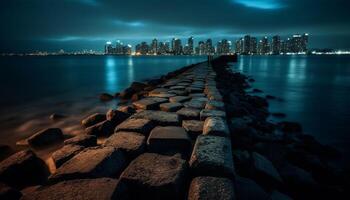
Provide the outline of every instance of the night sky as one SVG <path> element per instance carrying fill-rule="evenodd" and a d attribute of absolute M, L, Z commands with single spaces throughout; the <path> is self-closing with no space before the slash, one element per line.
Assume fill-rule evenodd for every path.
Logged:
<path fill-rule="evenodd" d="M 118 39 L 133 45 L 143 40 L 148 42 L 155 37 L 161 40 L 169 40 L 173 37 L 184 38 L 194 36 L 196 45 L 202 39 L 212 38 L 216 41 L 224 38 L 232 41 L 246 34 L 258 36 L 279 34 L 283 37 L 296 33 L 302 33 L 306 32 L 311 34 L 310 47 L 316 48 L 350 49 L 350 0 L 174 0 L 170 1 L 162 0 L 0 0 L 1 37 L 0 42 L 0 52 L 23 52 L 39 50 L 55 51 L 62 49 L 69 51 L 85 49 L 90 49 L 102 51 L 106 41 L 110 40 L 114 41 Z"/>

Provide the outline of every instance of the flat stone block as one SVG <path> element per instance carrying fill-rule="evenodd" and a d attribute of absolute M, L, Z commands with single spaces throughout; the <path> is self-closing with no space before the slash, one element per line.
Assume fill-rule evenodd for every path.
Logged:
<path fill-rule="evenodd" d="M 170 90 L 183 90 L 187 87 L 183 86 L 174 86 L 170 87 Z"/>
<path fill-rule="evenodd" d="M 104 146 L 109 146 L 123 150 L 123 151 L 128 159 L 130 160 L 136 157 L 141 154 L 145 151 L 146 144 L 146 140 L 145 136 L 139 133 L 133 132 L 125 132 L 121 131 L 123 132 L 117 132 L 112 135 L 105 141 Z"/>
<path fill-rule="evenodd" d="M 131 199 L 155 199 L 159 200 L 164 199 L 168 199 L 172 200 L 179 199 L 183 199 L 182 195 L 185 188 L 185 181 L 187 169 L 186 161 L 182 159 L 178 156 L 167 156 L 151 153 L 145 153 L 133 160 L 120 176 L 120 183 L 125 185 L 128 190 L 130 191 Z"/>
<path fill-rule="evenodd" d="M 62 142 L 64 138 L 62 131 L 58 128 L 49 128 L 40 131 L 31 136 L 27 139 L 28 144 L 32 147 L 40 147 L 45 146 L 59 142 Z"/>
<path fill-rule="evenodd" d="M 180 127 L 170 126 L 163 127 L 159 126 L 152 130 L 149 137 L 147 141 L 148 148 L 150 152 L 153 152 L 161 154 L 171 154 L 180 153 L 185 156 L 188 156 L 191 150 L 191 140 L 184 128 Z"/>
<path fill-rule="evenodd" d="M 152 121 L 153 122 L 157 125 L 164 126 L 180 126 L 181 124 L 181 120 L 179 116 L 175 113 L 166 112 L 162 111 L 142 111 L 138 113 L 137 113 L 132 116 L 132 118 L 137 119 L 147 119 Z"/>
<path fill-rule="evenodd" d="M 87 178 L 114 177 L 118 175 L 124 167 L 126 165 L 124 155 L 120 149 L 116 149 L 112 147 L 93 147 L 84 150 L 69 160 L 56 170 L 56 172 L 49 177 L 50 182 L 58 182 L 64 180 Z"/>
<path fill-rule="evenodd" d="M 160 110 L 167 112 L 175 112 L 183 107 L 184 106 L 180 103 L 162 103 L 164 104 L 160 104 Z"/>
<path fill-rule="evenodd" d="M 155 125 L 151 120 L 147 119 L 142 119 L 130 118 L 125 121 L 117 126 L 115 130 L 115 132 L 121 131 L 136 132 L 146 135 L 148 135 L 150 132 L 155 126 Z"/>
<path fill-rule="evenodd" d="M 220 117 L 207 117 L 204 123 L 203 130 L 203 135 L 209 135 L 225 137 L 229 137 L 230 135 L 229 129 L 228 128 L 227 123 L 225 119 Z"/>
<path fill-rule="evenodd" d="M 231 143 L 229 139 L 224 137 L 212 136 L 205 136 L 201 135 L 197 137 L 196 141 L 189 164 L 192 171 L 195 175 L 204 176 L 229 177 L 234 177 L 234 168 L 232 156 Z"/>
<path fill-rule="evenodd" d="M 224 111 L 216 110 L 209 110 L 205 109 L 201 111 L 200 114 L 200 119 L 203 120 L 204 120 L 208 117 L 219 117 L 226 118 L 226 113 Z"/>
<path fill-rule="evenodd" d="M 192 101 L 186 102 L 184 104 L 185 107 L 200 109 L 203 109 L 205 106 L 206 102 L 204 101 L 194 100 L 190 100 Z"/>
<path fill-rule="evenodd" d="M 85 147 L 76 145 L 75 145 L 70 144 L 66 145 L 60 149 L 56 151 L 52 154 L 52 157 L 55 163 L 56 167 L 57 168 L 58 168 L 64 163 L 76 155 L 84 149 L 84 148 Z"/>
<path fill-rule="evenodd" d="M 168 91 L 168 89 L 162 88 L 157 88 L 149 92 L 149 95 L 158 94 L 163 93 L 167 93 Z"/>
<path fill-rule="evenodd" d="M 203 129 L 204 123 L 203 121 L 195 120 L 183 120 L 182 125 L 182 126 L 192 138 L 194 138 L 203 133 Z"/>
<path fill-rule="evenodd" d="M 145 98 L 135 102 L 133 102 L 133 104 L 136 109 L 149 110 L 155 110 L 159 109 L 159 106 L 160 104 L 168 102 L 168 99 L 164 98 L 152 97 L 148 97 L 150 98 Z"/>
<path fill-rule="evenodd" d="M 86 128 L 96 124 L 105 120 L 106 120 L 106 115 L 101 113 L 96 113 L 94 114 L 93 114 L 89 116 L 83 120 L 81 121 L 83 122 L 81 122 L 84 127 L 86 127 Z"/>
<path fill-rule="evenodd" d="M 177 111 L 177 113 L 182 119 L 189 120 L 194 120 L 199 119 L 200 114 L 200 110 L 199 109 L 191 108 L 185 108 L 187 107 L 183 108 Z"/>
<path fill-rule="evenodd" d="M 170 98 L 169 97 L 169 101 L 172 103 L 182 103 L 190 100 L 192 98 L 188 96 L 175 96 Z"/>
<path fill-rule="evenodd" d="M 234 187 L 233 183 L 230 179 L 226 178 L 211 177 L 207 176 L 202 176 L 204 177 L 197 177 L 192 180 L 189 191 L 188 196 L 188 200 L 232 200 L 236 199 L 235 196 Z"/>
<path fill-rule="evenodd" d="M 149 97 L 155 97 L 164 98 L 168 98 L 176 96 L 176 94 L 166 93 L 160 93 L 158 94 L 150 94 Z"/>
<path fill-rule="evenodd" d="M 203 93 L 192 93 L 188 96 L 193 97 L 204 97 L 207 96 Z"/>
<path fill-rule="evenodd" d="M 205 109 L 210 110 L 219 110 L 224 111 L 225 109 L 225 104 L 221 101 L 217 101 L 211 100 L 209 101 L 208 101 L 205 107 Z"/>
<path fill-rule="evenodd" d="M 170 90 L 167 92 L 178 95 L 179 96 L 184 96 L 188 94 L 188 92 L 184 90 Z"/>
<path fill-rule="evenodd" d="M 88 147 L 96 146 L 97 144 L 97 137 L 93 135 L 81 134 L 79 135 L 74 137 L 66 140 L 64 142 L 65 145 L 69 145 L 69 144 L 73 145 L 77 145 L 81 146 Z"/>
<path fill-rule="evenodd" d="M 97 199 L 104 200 L 108 200 L 112 199 L 116 196 L 117 190 L 117 185 L 118 181 L 116 179 L 104 178 L 100 178 L 98 179 L 82 179 L 66 181 L 60 182 L 56 184 L 45 186 L 40 186 L 32 191 L 24 194 L 22 198 L 24 200 L 37 200 L 41 199 L 50 200 L 74 200 L 78 199 L 91 200 Z"/>

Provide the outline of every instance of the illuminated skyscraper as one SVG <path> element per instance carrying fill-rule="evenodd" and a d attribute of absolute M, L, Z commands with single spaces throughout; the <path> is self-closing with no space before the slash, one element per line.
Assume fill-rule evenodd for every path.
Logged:
<path fill-rule="evenodd" d="M 158 50 L 158 40 L 157 39 L 153 39 L 150 47 L 150 52 L 148 53 L 153 54 L 157 54 Z"/>
<path fill-rule="evenodd" d="M 245 37 L 244 35 L 243 44 L 243 49 L 242 53 L 247 55 L 250 54 L 251 50 L 251 39 L 250 35 L 246 35 Z"/>
<path fill-rule="evenodd" d="M 271 46 L 272 54 L 275 55 L 279 55 L 281 52 L 281 41 L 280 36 L 276 35 L 277 36 L 273 36 Z"/>
<path fill-rule="evenodd" d="M 105 48 L 105 54 L 112 54 L 113 53 L 113 49 L 112 42 L 108 41 L 107 43 L 106 41 Z"/>
<path fill-rule="evenodd" d="M 250 40 L 251 40 L 250 43 L 250 54 L 257 54 L 257 38 L 255 37 L 251 37 Z"/>
<path fill-rule="evenodd" d="M 188 38 L 187 49 L 188 47 L 188 52 L 187 53 L 188 55 L 192 55 L 194 52 L 194 41 L 193 37 L 189 37 L 191 38 Z"/>
<path fill-rule="evenodd" d="M 269 44 L 268 39 L 267 37 L 263 37 L 259 42 L 258 47 L 258 51 L 260 55 L 266 55 L 270 53 L 270 48 Z"/>

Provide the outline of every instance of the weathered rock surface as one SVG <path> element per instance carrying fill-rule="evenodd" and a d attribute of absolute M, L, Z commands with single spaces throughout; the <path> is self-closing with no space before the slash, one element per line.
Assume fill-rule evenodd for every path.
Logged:
<path fill-rule="evenodd" d="M 149 137 L 147 141 L 148 148 L 150 152 L 153 152 L 161 154 L 171 154 L 180 153 L 185 156 L 186 156 L 190 153 L 191 147 L 191 140 L 184 128 L 180 127 L 169 126 L 163 127 L 159 126 L 154 128 L 151 132 Z"/>
<path fill-rule="evenodd" d="M 41 184 L 45 182 L 49 173 L 48 169 L 44 161 L 37 157 L 33 152 L 29 150 L 24 150 L 26 151 L 21 151 L 15 154 L 4 160 L 0 164 L 0 182 L 3 182 L 12 187 L 18 188 L 22 188 L 26 186 Z"/>
<path fill-rule="evenodd" d="M 64 137 L 62 132 L 61 129 L 57 128 L 50 128 L 39 131 L 27 139 L 28 144 L 33 147 L 40 147 L 49 145 L 54 143 L 61 142 L 63 141 Z"/>
<path fill-rule="evenodd" d="M 51 182 L 56 182 L 64 180 L 87 178 L 112 177 L 118 175 L 125 166 L 125 159 L 123 154 L 120 149 L 116 149 L 112 147 L 105 147 L 101 148 L 97 147 L 93 147 L 84 150 L 78 154 L 58 168 L 54 174 L 49 177 Z"/>
<path fill-rule="evenodd" d="M 188 196 L 188 200 L 232 200 L 236 199 L 235 197 L 234 186 L 231 180 L 226 178 L 208 177 L 197 177 L 192 180 L 189 191 Z"/>
<path fill-rule="evenodd" d="M 203 109 L 205 107 L 206 103 L 205 101 L 196 100 L 192 100 L 187 102 L 186 103 L 185 101 L 184 106 L 188 108 Z"/>
<path fill-rule="evenodd" d="M 115 126 L 111 121 L 107 120 L 104 121 L 89 127 L 85 129 L 85 133 L 89 135 L 102 136 L 107 136 L 112 134 L 115 127 Z"/>
<path fill-rule="evenodd" d="M 175 112 L 182 108 L 184 106 L 180 103 L 162 103 L 164 104 L 160 104 L 160 109 L 161 111 L 170 112 Z"/>
<path fill-rule="evenodd" d="M 81 122 L 84 127 L 89 127 L 105 120 L 106 120 L 106 115 L 104 114 L 98 113 L 94 113 L 96 114 L 91 115 L 86 118 Z"/>
<path fill-rule="evenodd" d="M 144 119 L 140 118 L 141 119 L 131 118 L 130 118 L 125 121 L 117 126 L 115 130 L 115 132 L 121 131 L 136 132 L 141 133 L 145 135 L 148 135 L 153 128 L 155 127 L 155 123 L 148 119 Z"/>
<path fill-rule="evenodd" d="M 208 117 L 220 117 L 224 118 L 226 117 L 226 113 L 224 111 L 218 110 L 209 110 L 205 109 L 201 111 L 200 114 L 200 119 L 203 120 L 204 120 Z"/>
<path fill-rule="evenodd" d="M 135 113 L 136 111 L 134 107 L 129 105 L 123 105 L 125 106 L 120 106 L 116 109 L 118 110 L 125 113 L 130 115 Z"/>
<path fill-rule="evenodd" d="M 120 183 L 125 185 L 129 192 L 130 190 L 131 199 L 155 199 L 159 200 L 164 199 L 179 199 L 183 198 L 182 195 L 185 188 L 185 180 L 187 165 L 185 160 L 183 160 L 177 156 L 167 156 L 156 154 L 150 153 L 146 153 L 141 155 L 131 162 L 129 166 L 125 169 L 120 178 Z"/>
<path fill-rule="evenodd" d="M 133 132 L 128 132 L 120 131 L 122 132 L 117 132 L 112 135 L 105 141 L 104 146 L 109 146 L 123 150 L 126 156 L 129 160 L 134 158 L 141 154 L 145 151 L 146 144 L 146 140 L 145 136 L 139 133 Z"/>
<path fill-rule="evenodd" d="M 97 137 L 93 135 L 81 134 L 79 135 L 74 137 L 66 140 L 64 142 L 65 145 L 69 145 L 69 144 L 73 145 L 77 145 L 81 146 L 88 147 L 96 146 L 97 144 Z"/>
<path fill-rule="evenodd" d="M 201 134 L 203 133 L 203 129 L 204 123 L 203 121 L 195 120 L 185 120 L 182 122 L 182 126 L 187 132 L 191 137 L 196 137 Z"/>
<path fill-rule="evenodd" d="M 192 98 L 188 96 L 175 96 L 170 98 L 169 97 L 169 101 L 172 103 L 182 103 L 190 100 Z"/>
<path fill-rule="evenodd" d="M 228 128 L 226 120 L 220 117 L 207 117 L 204 123 L 203 130 L 203 135 L 209 135 L 226 137 L 230 137 L 230 133 Z"/>
<path fill-rule="evenodd" d="M 133 104 L 136 109 L 149 110 L 155 110 L 159 109 L 159 106 L 160 104 L 168 102 L 169 101 L 165 98 L 151 97 L 134 102 Z"/>
<path fill-rule="evenodd" d="M 85 148 L 82 146 L 74 145 L 70 144 L 64 146 L 60 149 L 56 151 L 52 154 L 52 157 L 55 163 L 56 167 L 57 168 L 58 168 L 64 163 L 76 155 Z"/>
<path fill-rule="evenodd" d="M 224 137 L 212 136 L 206 136 L 200 135 L 202 136 L 198 136 L 195 144 L 189 164 L 191 169 L 194 174 L 202 176 L 232 177 L 234 174 L 234 167 L 233 163 L 231 145 L 230 140 Z"/>
<path fill-rule="evenodd" d="M 37 188 L 33 191 L 29 193 L 25 193 L 22 199 L 25 200 L 39 200 L 43 199 L 50 200 L 74 200 L 78 199 L 87 200 L 107 200 L 116 199 L 119 193 L 117 185 L 118 181 L 116 179 L 106 178 L 100 178 L 96 179 L 83 179 L 64 181 L 60 182 L 56 184 L 45 186 L 41 186 Z"/>
<path fill-rule="evenodd" d="M 121 111 L 117 110 L 109 109 L 111 110 L 108 110 L 106 114 L 106 118 L 107 120 L 112 122 L 114 126 L 118 125 L 119 124 L 128 118 L 130 115 Z"/>
<path fill-rule="evenodd" d="M 253 152 L 252 155 L 254 171 L 255 171 L 255 176 L 260 180 L 268 185 L 271 184 L 278 184 L 282 183 L 282 180 L 278 172 L 271 162 L 263 156 L 255 152 Z"/>
<path fill-rule="evenodd" d="M 156 125 L 165 126 L 180 126 L 181 124 L 181 119 L 176 113 L 172 113 L 161 111 L 150 111 L 146 110 L 148 111 L 142 111 L 132 116 L 132 118 L 137 119 L 146 119 L 150 120 L 156 124 Z"/>
<path fill-rule="evenodd" d="M 223 102 L 219 101 L 215 101 L 211 100 L 212 101 L 208 101 L 205 107 L 205 109 L 210 110 L 220 110 L 224 111 L 225 110 L 225 106 Z"/>
<path fill-rule="evenodd" d="M 199 119 L 200 114 L 200 110 L 199 109 L 191 108 L 183 108 L 181 109 L 176 112 L 182 119 L 187 120 L 195 120 Z"/>

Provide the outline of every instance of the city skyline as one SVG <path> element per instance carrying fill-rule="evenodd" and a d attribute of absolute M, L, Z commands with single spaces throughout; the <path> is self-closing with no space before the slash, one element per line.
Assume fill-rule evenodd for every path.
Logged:
<path fill-rule="evenodd" d="M 119 39 L 125 42 L 134 45 L 143 41 L 151 40 L 155 37 L 161 40 L 166 40 L 175 36 L 183 40 L 192 34 L 198 41 L 211 38 L 214 43 L 223 38 L 234 41 L 248 33 L 257 37 L 278 35 L 285 37 L 291 33 L 308 32 L 313 36 L 309 43 L 310 48 L 350 49 L 350 22 L 347 9 L 350 5 L 350 1 L 342 0 L 329 1 L 323 0 L 318 1 L 306 0 L 226 0 L 221 1 L 201 0 L 186 1 L 182 0 L 164 1 L 153 0 L 145 1 L 138 0 L 130 1 L 90 0 L 64 0 L 60 1 L 20 0 L 2 0 L 0 4 L 0 17 L 2 28 L 0 35 L 0 52 L 27 52 L 44 50 L 49 51 L 57 51 L 62 48 L 68 51 L 75 51 L 83 49 L 99 50 L 105 41 Z"/>

